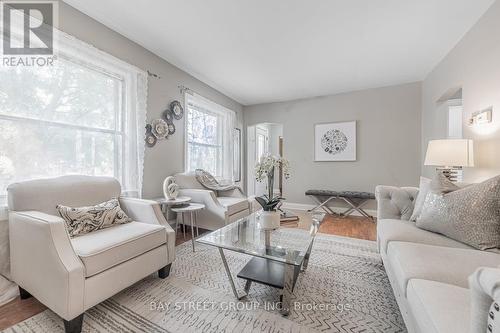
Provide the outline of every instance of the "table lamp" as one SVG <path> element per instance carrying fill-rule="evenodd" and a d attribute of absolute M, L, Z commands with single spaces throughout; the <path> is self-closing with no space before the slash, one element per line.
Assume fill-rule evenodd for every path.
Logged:
<path fill-rule="evenodd" d="M 444 139 L 442 140 L 433 140 L 429 141 L 426 154 L 424 165 L 429 166 L 437 166 L 436 170 L 441 171 L 449 179 L 454 182 L 459 182 L 463 181 L 463 167 L 474 167 L 473 146 L 473 141 L 466 139 Z"/>

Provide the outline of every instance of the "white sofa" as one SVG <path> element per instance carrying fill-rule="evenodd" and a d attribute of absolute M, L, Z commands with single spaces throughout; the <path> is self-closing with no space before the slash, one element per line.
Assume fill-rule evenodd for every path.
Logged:
<path fill-rule="evenodd" d="M 496 297 L 495 287 L 486 292 L 489 296 L 476 317 L 471 319 L 471 295 L 468 279 L 480 281 L 478 277 L 484 269 L 490 274 L 498 277 L 497 281 L 490 281 L 490 286 L 500 284 L 500 254 L 486 251 L 480 251 L 444 236 L 417 228 L 414 222 L 409 221 L 418 192 L 418 188 L 406 187 L 402 188 L 387 186 L 377 186 L 376 191 L 378 211 L 377 234 L 378 247 L 387 273 L 403 317 L 409 332 L 434 333 L 486 332 L 488 308 Z M 484 330 L 471 330 L 473 320 L 479 320 Z M 489 288 L 483 284 L 483 290 Z M 479 289 L 481 284 L 477 283 Z"/>
<path fill-rule="evenodd" d="M 238 189 L 227 191 L 219 191 L 217 192 L 207 189 L 197 180 L 194 172 L 180 173 L 175 175 L 175 182 L 179 185 L 180 191 L 180 195 L 190 197 L 194 203 L 200 203 L 205 205 L 205 209 L 199 212 L 197 222 L 198 227 L 208 230 L 215 230 L 249 215 L 251 210 L 251 204 L 247 197 Z"/>
<path fill-rule="evenodd" d="M 8 190 L 10 251 L 11 263 L 11 273 L 13 281 L 19 285 L 21 298 L 33 296 L 64 319 L 66 332 L 80 332 L 85 311 L 134 283 L 157 271 L 162 279 L 168 276 L 171 264 L 175 257 L 175 234 L 164 218 L 158 203 L 151 201 L 128 198 L 119 198 L 121 207 L 134 222 L 92 232 L 78 237 L 70 238 L 66 229 L 64 221 L 57 212 L 56 205 L 61 204 L 73 207 L 93 205 L 121 196 L 120 184 L 113 177 L 65 176 L 59 178 L 30 181 L 9 185 Z"/>

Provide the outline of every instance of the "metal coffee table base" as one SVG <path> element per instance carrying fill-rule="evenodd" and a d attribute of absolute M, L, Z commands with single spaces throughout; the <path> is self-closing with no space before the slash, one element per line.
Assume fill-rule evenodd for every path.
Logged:
<path fill-rule="evenodd" d="M 279 262 L 269 259 L 258 257 L 253 257 L 238 274 L 237 277 L 241 278 L 246 280 L 245 286 L 243 292 L 238 291 L 223 250 L 222 248 L 218 248 L 227 275 L 234 295 L 236 299 L 241 300 L 247 296 L 251 287 L 252 282 L 268 285 L 282 290 L 281 306 L 281 314 L 285 316 L 289 314 L 293 291 L 301 271 L 305 271 L 307 267 L 313 243 L 311 242 L 301 266 Z"/>

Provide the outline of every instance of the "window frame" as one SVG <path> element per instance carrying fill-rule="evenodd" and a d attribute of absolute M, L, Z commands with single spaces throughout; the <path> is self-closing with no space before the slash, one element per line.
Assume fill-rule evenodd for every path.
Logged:
<path fill-rule="evenodd" d="M 116 108 L 114 129 L 110 129 L 80 125 L 50 120 L 36 119 L 31 117 L 0 114 L 0 119 L 18 122 L 29 122 L 78 130 L 93 133 L 104 133 L 113 135 L 114 155 L 114 170 L 112 176 L 119 180 L 122 187 L 122 195 L 138 197 L 142 196 L 144 153 L 145 149 L 143 129 L 146 123 L 147 95 L 147 73 L 143 70 L 96 48 L 91 45 L 54 28 L 54 37 L 57 47 L 54 51 L 54 55 L 77 66 L 106 75 L 121 82 L 118 97 L 118 107 Z M 0 208 L 6 206 L 7 193 L 0 193 Z M 12 37 L 20 37 L 18 32 L 12 31 Z"/>
<path fill-rule="evenodd" d="M 184 108 L 185 112 L 184 121 L 184 172 L 191 172 L 196 170 L 190 170 L 189 159 L 190 145 L 196 145 L 204 147 L 210 147 L 217 148 L 217 156 L 215 169 L 217 174 L 213 175 L 218 179 L 224 179 L 224 171 L 227 163 L 232 165 L 232 161 L 225 161 L 225 152 L 232 143 L 232 132 L 230 137 L 225 138 L 228 134 L 224 135 L 224 125 L 225 117 L 235 116 L 235 112 L 202 96 L 195 93 L 186 91 L 184 94 Z M 217 117 L 217 140 L 220 144 L 209 144 L 193 142 L 189 140 L 188 120 L 190 109 L 190 100 L 192 100 L 192 104 L 196 105 L 196 111 L 204 113 L 209 115 L 213 115 Z"/>
<path fill-rule="evenodd" d="M 115 119 L 115 124 L 114 129 L 110 129 L 72 124 L 67 122 L 41 119 L 25 116 L 9 115 L 0 113 L 0 119 L 17 123 L 28 123 L 39 124 L 48 127 L 54 127 L 80 131 L 90 133 L 101 133 L 113 135 L 113 144 L 114 148 L 113 155 L 114 164 L 112 177 L 120 180 L 122 184 L 125 176 L 123 170 L 123 166 L 125 162 L 125 145 L 126 135 L 125 130 L 126 108 L 123 102 L 126 91 L 126 83 L 123 78 L 117 74 L 112 76 L 108 71 L 103 71 L 94 66 L 72 61 L 69 56 L 59 53 L 59 58 L 81 68 L 87 70 L 96 72 L 114 79 L 120 81 L 120 88 L 118 92 L 119 102 L 114 115 Z M 7 192 L 0 192 L 0 205 L 6 202 L 7 196 Z"/>

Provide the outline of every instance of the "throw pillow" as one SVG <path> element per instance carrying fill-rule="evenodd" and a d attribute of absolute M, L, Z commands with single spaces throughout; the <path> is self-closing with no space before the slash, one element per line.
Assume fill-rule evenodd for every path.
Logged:
<path fill-rule="evenodd" d="M 412 215 L 411 214 L 410 221 L 416 222 L 415 221 L 417 220 L 421 213 L 424 202 L 426 197 L 429 192 L 431 183 L 431 179 L 424 177 L 420 177 L 419 191 L 416 198 Z"/>
<path fill-rule="evenodd" d="M 220 184 L 213 175 L 206 171 L 202 169 L 196 169 L 195 172 L 195 176 L 199 183 L 203 185 L 206 188 L 215 191 L 226 191 L 233 190 L 239 188 L 239 187 L 233 184 L 225 185 Z"/>
<path fill-rule="evenodd" d="M 442 174 L 432 180 L 431 191 L 427 196 L 420 216 L 416 222 L 417 227 L 430 231 L 436 232 L 481 250 L 500 249 L 500 176 L 492 178 L 482 183 L 460 188 L 448 180 Z M 443 193 L 454 187 L 458 189 L 447 193 Z"/>
<path fill-rule="evenodd" d="M 58 205 L 57 208 L 62 218 L 65 220 L 67 229 L 71 238 L 72 237 L 79 236 L 96 230 L 105 228 L 120 224 L 128 223 L 132 221 L 120 207 L 118 199 L 114 198 L 112 199 L 94 206 L 87 206 L 74 208 L 62 205 Z"/>

